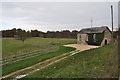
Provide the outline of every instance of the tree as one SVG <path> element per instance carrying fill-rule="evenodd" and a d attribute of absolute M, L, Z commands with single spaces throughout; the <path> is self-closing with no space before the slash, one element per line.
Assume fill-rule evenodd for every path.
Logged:
<path fill-rule="evenodd" d="M 78 31 L 77 30 L 73 30 L 72 33 L 72 38 L 78 39 L 77 38 Z"/>
<path fill-rule="evenodd" d="M 55 34 L 55 38 L 62 38 L 62 33 L 60 31 L 56 31 Z"/>
<path fill-rule="evenodd" d="M 16 35 L 16 39 L 21 40 L 24 44 L 24 42 L 27 38 L 31 37 L 30 34 L 29 30 L 27 33 L 25 30 L 17 29 Z"/>
<path fill-rule="evenodd" d="M 47 31 L 46 36 L 48 38 L 55 38 L 55 32 L 53 31 Z"/>
<path fill-rule="evenodd" d="M 2 30 L 2 37 L 14 37 L 15 34 L 16 36 L 16 28 L 11 29 L 13 30 Z"/>
<path fill-rule="evenodd" d="M 40 31 L 36 30 L 31 30 L 31 33 L 32 37 L 39 37 L 40 33 Z"/>
<path fill-rule="evenodd" d="M 71 32 L 68 30 L 64 30 L 61 32 L 63 36 L 63 38 L 72 38 Z"/>

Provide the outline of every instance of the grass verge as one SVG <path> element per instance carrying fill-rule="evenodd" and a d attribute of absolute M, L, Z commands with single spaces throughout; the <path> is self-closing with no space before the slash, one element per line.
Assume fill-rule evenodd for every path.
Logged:
<path fill-rule="evenodd" d="M 113 44 L 109 45 L 102 47 L 94 49 L 84 51 L 72 56 L 65 59 L 61 61 L 47 67 L 31 74 L 22 79 L 22 80 L 30 78 L 116 78 L 118 74 L 117 71 L 118 71 L 117 60 L 117 48 L 116 44 Z"/>

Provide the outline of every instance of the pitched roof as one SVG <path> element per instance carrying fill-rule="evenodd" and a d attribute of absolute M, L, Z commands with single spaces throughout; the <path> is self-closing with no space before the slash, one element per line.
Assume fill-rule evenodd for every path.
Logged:
<path fill-rule="evenodd" d="M 87 28 L 80 30 L 79 34 L 80 33 L 82 34 L 91 33 L 103 33 L 101 32 L 105 31 L 105 29 L 110 29 L 106 26 L 101 26 L 103 27 L 99 27 Z M 109 31 L 110 31 L 111 30 L 109 30 Z"/>

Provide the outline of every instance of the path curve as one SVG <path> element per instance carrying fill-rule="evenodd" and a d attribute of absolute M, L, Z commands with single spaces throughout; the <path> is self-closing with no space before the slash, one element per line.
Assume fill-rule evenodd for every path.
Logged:
<path fill-rule="evenodd" d="M 76 50 L 82 51 L 94 48 L 97 48 L 101 46 L 98 46 L 88 45 L 82 44 L 71 44 L 67 45 L 63 45 L 67 47 L 72 47 L 78 49 Z"/>
<path fill-rule="evenodd" d="M 15 76 L 17 77 L 14 79 L 18 80 L 16 78 L 18 77 L 22 77 L 20 76 L 25 77 L 27 75 L 39 70 L 44 68 L 54 63 L 62 60 L 68 57 L 78 53 L 82 51 L 94 48 L 98 48 L 100 46 L 83 45 L 84 44 L 71 44 L 67 45 L 63 45 L 67 47 L 73 47 L 77 49 L 74 51 L 73 51 L 60 55 L 46 60 L 38 63 L 36 64 L 25 68 L 11 73 L 7 75 L 2 77 L 2 79 L 6 78 L 10 78 L 11 76 Z M 20 75 L 21 72 L 26 70 L 30 70 L 28 69 L 32 69 L 32 71 L 24 73 Z M 42 63 L 46 63 L 49 62 L 50 60 L 51 62 L 45 65 L 42 65 Z"/>

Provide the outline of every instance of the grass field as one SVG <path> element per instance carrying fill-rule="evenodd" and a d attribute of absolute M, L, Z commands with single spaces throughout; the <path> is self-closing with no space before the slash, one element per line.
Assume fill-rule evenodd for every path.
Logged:
<path fill-rule="evenodd" d="M 3 38 L 3 56 L 6 57 L 13 55 L 21 54 L 25 52 L 31 52 L 29 51 L 44 49 L 52 47 L 58 47 L 57 50 L 53 51 L 55 52 L 50 52 L 50 53 L 34 57 L 26 59 L 22 61 L 19 61 L 14 63 L 8 64 L 3 66 L 3 71 L 2 75 L 5 75 L 18 70 L 22 69 L 35 64 L 41 61 L 48 59 L 52 57 L 57 56 L 64 53 L 69 52 L 73 50 L 75 50 L 75 48 L 66 47 L 62 46 L 63 44 L 74 43 L 75 43 L 76 40 L 74 39 L 54 39 L 48 38 L 50 39 L 46 38 L 33 38 L 27 40 L 27 42 L 26 40 L 24 45 L 21 41 L 13 39 L 14 38 Z M 10 52 L 11 54 L 8 53 Z"/>
<path fill-rule="evenodd" d="M 15 38 L 3 38 L 2 41 L 2 56 L 3 58 L 6 57 L 20 54 L 28 52 L 35 51 L 42 49 L 50 48 L 56 46 L 65 44 L 70 43 L 74 43 L 77 41 L 74 39 L 65 39 L 51 38 L 31 38 L 26 40 L 24 44 L 23 45 L 22 41 L 14 39 Z"/>
<path fill-rule="evenodd" d="M 25 77 L 24 79 L 29 78 L 113 78 L 117 77 L 118 66 L 117 65 L 118 61 L 117 63 L 117 55 L 116 53 L 117 49 L 116 44 L 110 44 L 112 45 L 107 45 L 107 46 L 95 49 L 88 50 L 84 51 L 72 56 L 65 59 L 61 61 L 47 67 L 43 69 L 33 73 Z"/>

